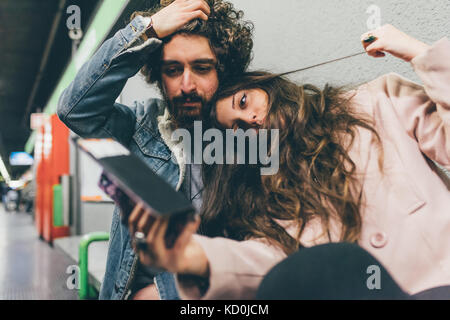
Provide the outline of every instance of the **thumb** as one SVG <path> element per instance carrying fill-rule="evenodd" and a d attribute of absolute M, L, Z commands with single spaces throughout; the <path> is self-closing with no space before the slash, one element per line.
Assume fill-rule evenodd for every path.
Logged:
<path fill-rule="evenodd" d="M 365 48 L 367 49 L 365 49 L 368 54 L 369 55 L 375 57 L 384 57 L 385 55 L 384 51 L 383 53 L 383 48 L 378 41 L 374 41 L 376 42 L 372 43 Z"/>
<path fill-rule="evenodd" d="M 188 244 L 192 236 L 198 229 L 200 225 L 200 221 L 201 221 L 198 215 L 195 215 L 194 219 L 196 219 L 193 221 L 188 223 L 176 241 L 175 246 L 174 244 L 174 249 L 182 251 Z"/>

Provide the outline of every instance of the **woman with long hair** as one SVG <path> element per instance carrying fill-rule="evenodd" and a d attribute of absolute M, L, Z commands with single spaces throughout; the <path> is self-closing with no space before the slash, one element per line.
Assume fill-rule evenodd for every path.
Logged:
<path fill-rule="evenodd" d="M 262 279 L 271 268 L 287 256 L 292 257 L 328 243 L 346 243 L 362 249 L 328 246 L 324 252 L 343 252 L 331 261 L 326 261 L 327 254 L 311 255 L 316 275 L 325 279 L 323 267 L 334 268 L 329 264 L 350 260 L 348 252 L 362 253 L 358 268 L 367 277 L 368 267 L 378 265 L 382 271 L 381 279 L 391 290 L 389 297 L 405 297 L 433 287 L 450 285 L 450 198 L 448 177 L 439 170 L 435 162 L 450 170 L 450 42 L 445 38 L 430 46 L 408 36 L 388 24 L 362 37 L 373 41 L 362 42 L 369 55 L 379 57 L 389 53 L 410 63 L 424 83 L 424 88 L 396 74 L 388 74 L 350 91 L 327 86 L 322 90 L 312 85 L 298 85 L 281 76 L 263 72 L 248 73 L 220 88 L 212 115 L 219 127 L 232 128 L 279 129 L 279 171 L 272 175 L 260 175 L 260 165 L 203 165 L 204 185 L 201 221 L 189 224 L 172 249 L 165 248 L 162 241 L 167 222 L 161 219 L 151 224 L 141 222 L 147 217 L 138 206 L 130 217 L 131 232 L 144 225 L 148 249 L 139 252 L 142 263 L 177 273 L 177 284 L 182 298 L 228 299 L 254 298 Z M 306 265 L 308 260 L 303 257 L 291 263 L 269 281 L 264 292 L 272 292 L 274 296 L 262 294 L 263 298 L 277 297 L 288 283 L 296 290 L 302 285 L 310 289 L 314 287 L 313 283 L 305 284 L 306 273 L 299 261 Z M 362 284 L 370 293 L 370 285 L 358 277 L 360 293 Z M 354 270 L 342 264 L 336 270 Z M 296 270 L 303 280 L 296 280 Z M 305 297 L 305 295 L 291 295 L 287 297 Z M 192 234 L 200 227 L 199 235 Z"/>

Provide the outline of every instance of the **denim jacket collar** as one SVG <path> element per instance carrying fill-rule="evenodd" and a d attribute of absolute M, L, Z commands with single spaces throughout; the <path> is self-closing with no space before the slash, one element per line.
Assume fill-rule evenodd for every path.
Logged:
<path fill-rule="evenodd" d="M 162 139 L 174 155 L 177 161 L 179 167 L 180 173 L 180 177 L 177 185 L 175 190 L 179 190 L 183 182 L 185 175 L 185 159 L 183 153 L 182 140 L 176 141 L 172 139 L 172 135 L 175 127 L 172 119 L 167 107 L 166 107 L 163 115 L 157 117 L 159 133 L 160 133 Z"/>

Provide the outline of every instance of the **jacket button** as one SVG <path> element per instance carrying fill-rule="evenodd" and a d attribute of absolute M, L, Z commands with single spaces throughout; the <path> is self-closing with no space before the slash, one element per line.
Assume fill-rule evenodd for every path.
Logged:
<path fill-rule="evenodd" d="M 370 241 L 371 245 L 376 248 L 380 248 L 384 247 L 387 243 L 388 239 L 387 235 L 383 232 L 377 232 L 371 236 Z"/>

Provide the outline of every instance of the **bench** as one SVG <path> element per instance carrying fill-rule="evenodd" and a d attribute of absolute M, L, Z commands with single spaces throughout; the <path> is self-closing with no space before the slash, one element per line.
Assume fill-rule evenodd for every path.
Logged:
<path fill-rule="evenodd" d="M 106 263 L 108 248 L 109 233 L 101 232 L 95 232 L 80 236 L 75 236 L 56 239 L 54 241 L 54 246 L 72 258 L 79 265 L 79 299 L 92 299 L 97 298 L 106 268 Z"/>

